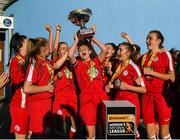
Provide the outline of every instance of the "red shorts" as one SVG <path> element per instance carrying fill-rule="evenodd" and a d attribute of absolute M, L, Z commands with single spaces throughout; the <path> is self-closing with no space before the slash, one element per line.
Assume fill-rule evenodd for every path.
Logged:
<path fill-rule="evenodd" d="M 163 96 L 160 94 L 154 94 L 152 95 L 146 94 L 142 96 L 142 114 L 143 120 L 145 124 L 158 122 L 161 125 L 165 125 L 170 123 L 171 115 L 171 107 L 167 105 L 166 101 L 165 100 L 164 96 Z"/>
<path fill-rule="evenodd" d="M 69 91 L 65 92 L 58 93 L 57 92 L 58 96 L 55 95 L 55 98 L 53 104 L 53 114 L 61 115 L 64 119 L 67 116 L 76 116 L 77 114 L 77 109 L 78 105 L 77 100 L 77 96 L 75 91 Z"/>
<path fill-rule="evenodd" d="M 89 95 L 87 93 L 83 95 L 82 93 L 80 96 L 80 116 L 82 120 L 85 125 L 96 125 L 97 115 L 97 109 L 100 102 L 100 99 L 97 97 L 99 96 Z"/>
<path fill-rule="evenodd" d="M 11 121 L 11 132 L 13 132 L 19 134 L 27 134 L 28 130 L 28 113 L 27 108 L 24 108 L 16 107 L 12 105 L 10 105 L 10 109 Z"/>
<path fill-rule="evenodd" d="M 29 112 L 28 110 L 30 120 L 29 123 L 29 130 L 33 132 L 33 133 L 40 134 L 46 133 L 47 128 L 50 128 L 51 122 L 51 112 L 52 104 L 52 100 L 51 98 L 47 98 L 47 99 L 36 101 L 29 103 L 29 107 L 28 105 Z"/>

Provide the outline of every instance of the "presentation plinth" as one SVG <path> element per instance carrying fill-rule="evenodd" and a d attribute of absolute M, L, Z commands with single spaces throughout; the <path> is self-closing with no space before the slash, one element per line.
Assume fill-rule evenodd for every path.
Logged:
<path fill-rule="evenodd" d="M 128 101 L 124 100 L 125 101 L 103 101 L 103 120 L 105 127 L 105 138 L 108 139 L 133 139 L 135 138 L 136 124 L 135 105 Z"/>

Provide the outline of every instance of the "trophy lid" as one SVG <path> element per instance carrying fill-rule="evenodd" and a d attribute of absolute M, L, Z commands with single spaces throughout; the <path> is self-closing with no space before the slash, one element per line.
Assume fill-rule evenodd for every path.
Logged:
<path fill-rule="evenodd" d="M 68 20 L 69 20 L 74 24 L 78 26 L 81 26 L 83 22 L 84 23 L 87 23 L 88 22 L 90 17 L 92 14 L 92 13 L 91 9 L 87 8 L 85 9 L 81 9 L 75 10 L 70 12 L 68 16 Z"/>

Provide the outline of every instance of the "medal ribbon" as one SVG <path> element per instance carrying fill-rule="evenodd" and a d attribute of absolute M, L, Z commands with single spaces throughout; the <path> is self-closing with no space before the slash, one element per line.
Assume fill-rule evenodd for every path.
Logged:
<path fill-rule="evenodd" d="M 65 76 L 69 79 L 72 79 L 73 75 L 72 77 L 72 73 L 66 66 L 65 69 L 67 75 Z"/>
<path fill-rule="evenodd" d="M 90 62 L 90 66 L 89 71 L 90 69 L 89 78 L 90 76 L 90 81 L 93 81 L 94 78 L 93 74 L 94 76 L 94 63 L 91 59 Z M 89 67 L 86 61 L 83 61 L 83 63 L 84 63 Z"/>
<path fill-rule="evenodd" d="M 24 57 L 23 59 L 20 55 L 16 55 L 16 57 L 17 57 L 19 61 L 24 61 Z"/>
<path fill-rule="evenodd" d="M 50 65 L 46 62 L 45 63 L 47 68 L 49 72 L 51 77 L 50 76 L 50 80 L 52 80 L 54 75 L 54 71 Z"/>
<path fill-rule="evenodd" d="M 152 63 L 158 52 L 158 50 L 154 52 L 151 57 L 149 61 L 148 62 L 147 67 L 151 67 L 150 66 Z M 142 64 L 141 62 L 142 68 L 144 64 L 147 56 L 147 52 L 143 57 L 142 60 Z"/>
<path fill-rule="evenodd" d="M 112 77 L 109 83 L 112 84 L 110 83 L 114 83 L 113 82 L 117 77 L 120 73 L 121 75 L 121 73 L 128 65 L 130 60 L 128 60 L 124 63 L 126 64 L 119 64 L 119 65 Z"/>

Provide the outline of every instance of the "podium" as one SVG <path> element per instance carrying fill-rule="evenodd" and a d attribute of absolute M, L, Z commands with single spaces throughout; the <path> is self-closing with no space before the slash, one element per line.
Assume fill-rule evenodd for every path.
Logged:
<path fill-rule="evenodd" d="M 124 100 L 125 101 L 103 101 L 103 110 L 102 112 L 104 125 L 105 127 L 105 138 L 108 139 L 135 139 L 136 128 L 135 105 L 128 101 Z"/>

